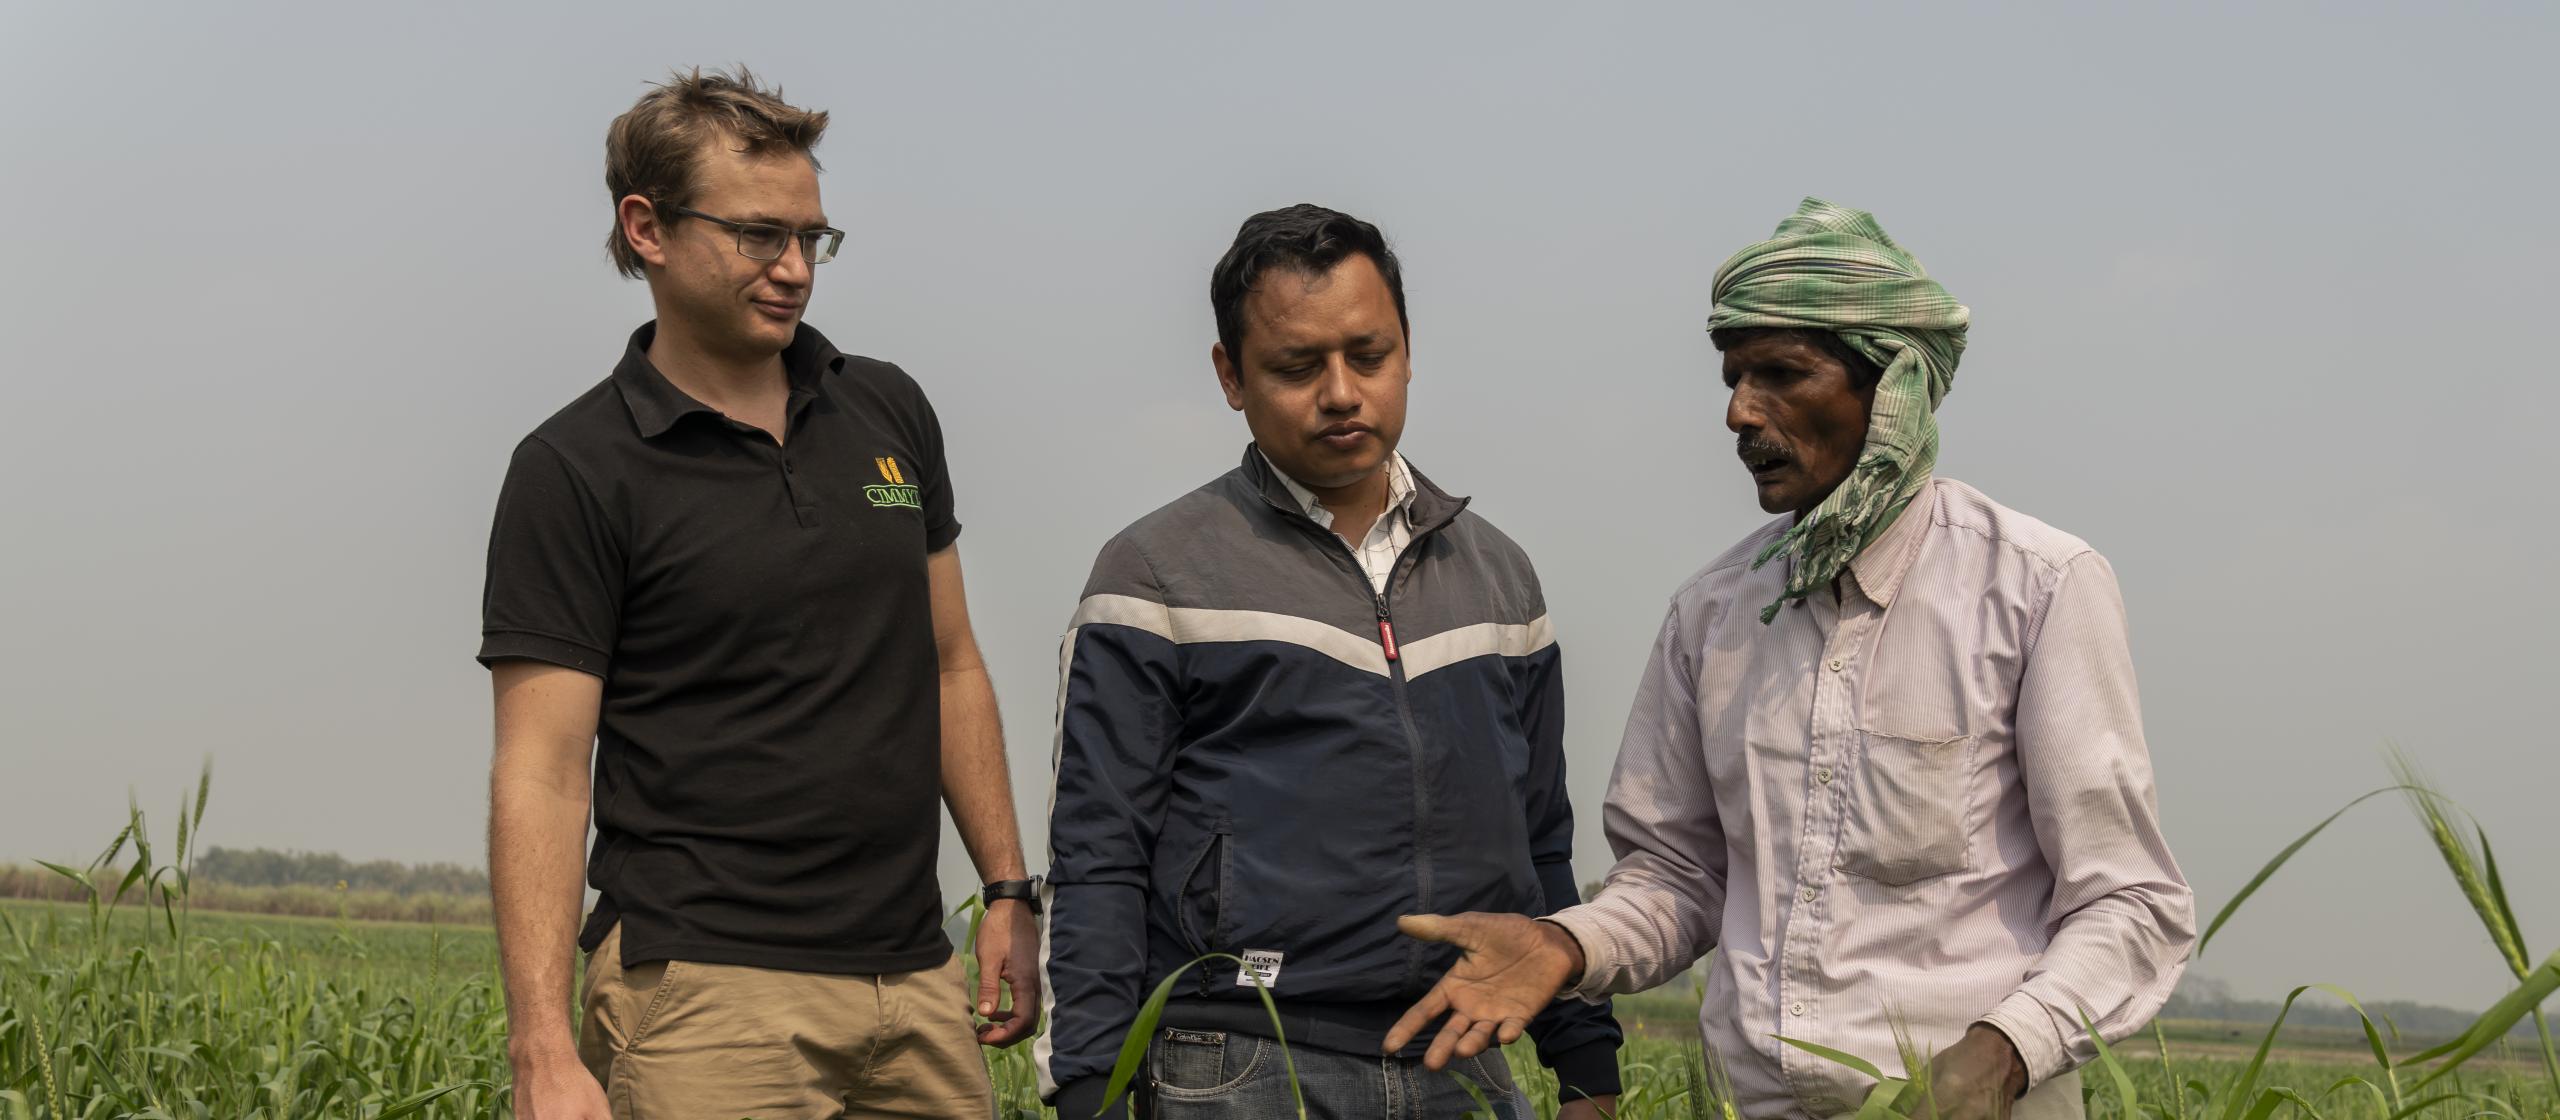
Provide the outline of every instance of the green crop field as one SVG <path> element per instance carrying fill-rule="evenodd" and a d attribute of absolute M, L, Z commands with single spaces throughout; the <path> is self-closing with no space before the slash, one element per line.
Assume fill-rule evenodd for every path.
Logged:
<path fill-rule="evenodd" d="M 121 837 L 87 867 L 54 869 L 83 892 L 86 902 L 0 901 L 0 1119 L 142 1117 L 182 1120 L 275 1120 L 312 1118 L 481 1117 L 507 1114 L 504 1026 L 493 936 L 488 927 L 229 914 L 188 907 L 187 832 L 201 821 L 202 785 L 171 863 L 154 862 L 138 810 Z M 2344 1029 L 2184 1021 L 2161 1021 L 2083 1071 L 2091 1116 L 2162 1120 L 2240 1120 L 2490 1116 L 2526 1120 L 2560 1119 L 2560 1065 L 2538 1007 L 2560 987 L 2560 952 L 2532 965 L 2507 907 L 2505 887 L 2485 834 L 2454 827 L 2461 811 L 2404 771 L 2392 789 L 2404 793 L 2519 982 L 2515 991 L 2455 1038 L 2398 1039 L 2385 1021 Z M 1716 1093 L 1717 1073 L 1695 1046 L 1696 993 L 1686 982 L 1619 1002 L 1629 1032 L 1620 1115 L 1631 1120 L 1730 1117 Z M 989 1055 L 1006 1120 L 1051 1115 L 1037 1103 L 1027 1044 Z M 1555 1090 L 1523 1046 L 1511 1061 L 1544 1116 L 1553 1116 Z M 1912 1115 L 1926 1109 L 1892 1097 L 1905 1075 L 1895 1068 L 1863 1116 Z M 2273 860 L 2212 922 L 2213 931 L 2320 829 L 2315 828 Z"/>
<path fill-rule="evenodd" d="M 127 904 L 94 928 L 80 905 L 0 901 L 0 1117 L 486 1117 L 500 1112 L 507 1074 L 493 935 L 485 928 L 194 913 L 173 941 L 165 917 Z M 2172 1076 L 2163 1076 L 2158 1047 L 2147 1034 L 2119 1055 L 2145 1116 L 2215 1118 L 2244 1074 L 2261 1029 L 2227 1024 L 2163 1023 Z M 1695 995 L 1666 991 L 1622 1000 L 1631 1038 L 1624 1057 L 1630 1089 L 1621 1112 L 1632 1119 L 1722 1115 L 1690 1094 L 1710 1083 L 1694 1047 Z M 2333 1032 L 2287 1032 L 2254 1083 L 2298 1092 L 2323 1118 L 2385 1117 L 2382 1073 L 2360 1038 Z M 2522 1049 L 2479 1057 L 2430 1090 L 2465 1094 L 2423 1115 L 2560 1116 L 2537 1058 Z M 1007 1116 L 1046 1116 L 1033 1094 L 1026 1046 L 991 1056 Z M 1516 1047 L 1511 1061 L 1550 1116 L 1554 1087 L 1540 1082 L 1533 1055 Z M 2115 1092 L 2095 1070 L 2088 1080 L 2094 1117 L 2122 1114 Z M 2183 1113 L 2166 1087 L 2173 1078 L 2186 1087 Z"/>

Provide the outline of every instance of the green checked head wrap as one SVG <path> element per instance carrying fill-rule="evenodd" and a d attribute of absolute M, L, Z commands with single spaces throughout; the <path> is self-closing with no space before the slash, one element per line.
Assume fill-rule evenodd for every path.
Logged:
<path fill-rule="evenodd" d="M 1933 412 L 1948 391 L 1964 345 L 1969 315 L 1869 214 L 1808 197 L 1768 240 L 1743 248 L 1724 263 L 1715 277 L 1708 328 L 1807 328 L 1828 330 L 1881 368 L 1864 445 L 1848 479 L 1754 559 L 1754 569 L 1783 553 L 1791 564 L 1783 595 L 1760 614 L 1766 625 L 1785 604 L 1835 580 L 1861 548 L 1880 534 L 1925 485 L 1934 467 L 1939 439 Z"/>

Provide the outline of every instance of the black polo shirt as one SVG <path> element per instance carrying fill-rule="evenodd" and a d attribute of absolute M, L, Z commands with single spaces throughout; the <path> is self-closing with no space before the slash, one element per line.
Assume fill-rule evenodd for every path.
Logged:
<path fill-rule="evenodd" d="M 619 920 L 623 963 L 678 959 L 829 973 L 884 973 L 936 967 L 948 959 L 936 875 L 940 781 L 939 676 L 925 561 L 958 536 L 939 423 L 918 384 L 895 365 L 842 354 L 805 324 L 782 356 L 790 384 L 783 444 L 681 393 L 646 360 L 655 323 L 639 328 L 612 375 L 545 422 L 516 448 L 498 503 L 489 552 L 480 661 L 533 658 L 602 678 L 589 881 L 603 896 L 580 938 L 590 951 Z"/>

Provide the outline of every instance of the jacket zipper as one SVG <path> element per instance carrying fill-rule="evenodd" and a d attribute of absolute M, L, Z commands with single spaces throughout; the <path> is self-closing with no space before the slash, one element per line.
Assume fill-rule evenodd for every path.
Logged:
<path fill-rule="evenodd" d="M 1379 641 L 1386 661 L 1390 663 L 1390 675 L 1397 683 L 1400 708 L 1402 704 L 1400 661 L 1400 649 L 1394 631 L 1389 596 L 1394 589 L 1396 577 L 1405 569 L 1404 558 L 1425 540 L 1436 534 L 1446 523 L 1415 533 L 1391 570 L 1385 593 L 1373 588 L 1356 552 L 1338 535 L 1324 528 L 1302 513 L 1290 511 L 1309 531 L 1319 534 L 1333 545 L 1331 552 L 1338 559 L 1348 561 L 1349 573 L 1368 595 L 1375 615 Z"/>
<path fill-rule="evenodd" d="M 1388 595 L 1395 589 L 1397 577 L 1407 570 L 1407 555 L 1399 554 L 1396 564 L 1391 568 L 1385 592 L 1374 596 L 1397 714 L 1406 738 L 1414 809 L 1414 887 L 1418 913 L 1435 913 L 1433 898 L 1431 806 L 1426 785 L 1422 742 L 1410 702 L 1407 677 L 1394 640 Z M 1406 989 L 1420 988 L 1424 980 L 1424 942 L 1414 941 L 1407 945 Z M 1409 553 L 1430 535 L 1416 533 L 1404 552 Z"/>
<path fill-rule="evenodd" d="M 1400 650 L 1395 635 L 1388 595 L 1394 589 L 1395 577 L 1404 569 L 1404 559 L 1414 548 L 1439 531 L 1445 523 L 1415 533 L 1391 570 L 1385 593 L 1371 586 L 1368 574 L 1358 555 L 1343 538 L 1313 521 L 1301 511 L 1286 511 L 1309 531 L 1320 536 L 1332 546 L 1328 551 L 1339 560 L 1347 560 L 1350 574 L 1367 594 L 1374 611 L 1379 641 L 1386 661 L 1390 663 L 1390 675 L 1398 684 L 1399 707 L 1403 706 L 1401 689 Z"/>
<path fill-rule="evenodd" d="M 1313 521 L 1301 511 L 1290 511 L 1311 531 L 1333 543 L 1332 555 L 1349 562 L 1349 573 L 1369 595 L 1375 614 L 1399 723 L 1405 736 L 1413 790 L 1415 846 L 1413 869 L 1417 912 L 1433 913 L 1429 826 L 1430 804 L 1425 784 L 1422 742 L 1407 691 L 1407 681 L 1394 634 L 1390 598 L 1415 549 L 1447 525 L 1447 520 L 1415 533 L 1395 562 L 1383 591 L 1372 586 L 1367 573 L 1348 541 Z M 1424 970 L 1423 942 L 1415 941 L 1407 948 L 1406 987 L 1419 986 Z"/>

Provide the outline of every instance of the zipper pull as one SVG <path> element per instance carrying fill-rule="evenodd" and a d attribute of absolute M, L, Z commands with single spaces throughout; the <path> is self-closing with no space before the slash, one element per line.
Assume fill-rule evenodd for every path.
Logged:
<path fill-rule="evenodd" d="M 1393 662 L 1398 660 L 1398 649 L 1390 617 L 1382 602 L 1377 610 L 1379 633 L 1386 661 Z"/>

